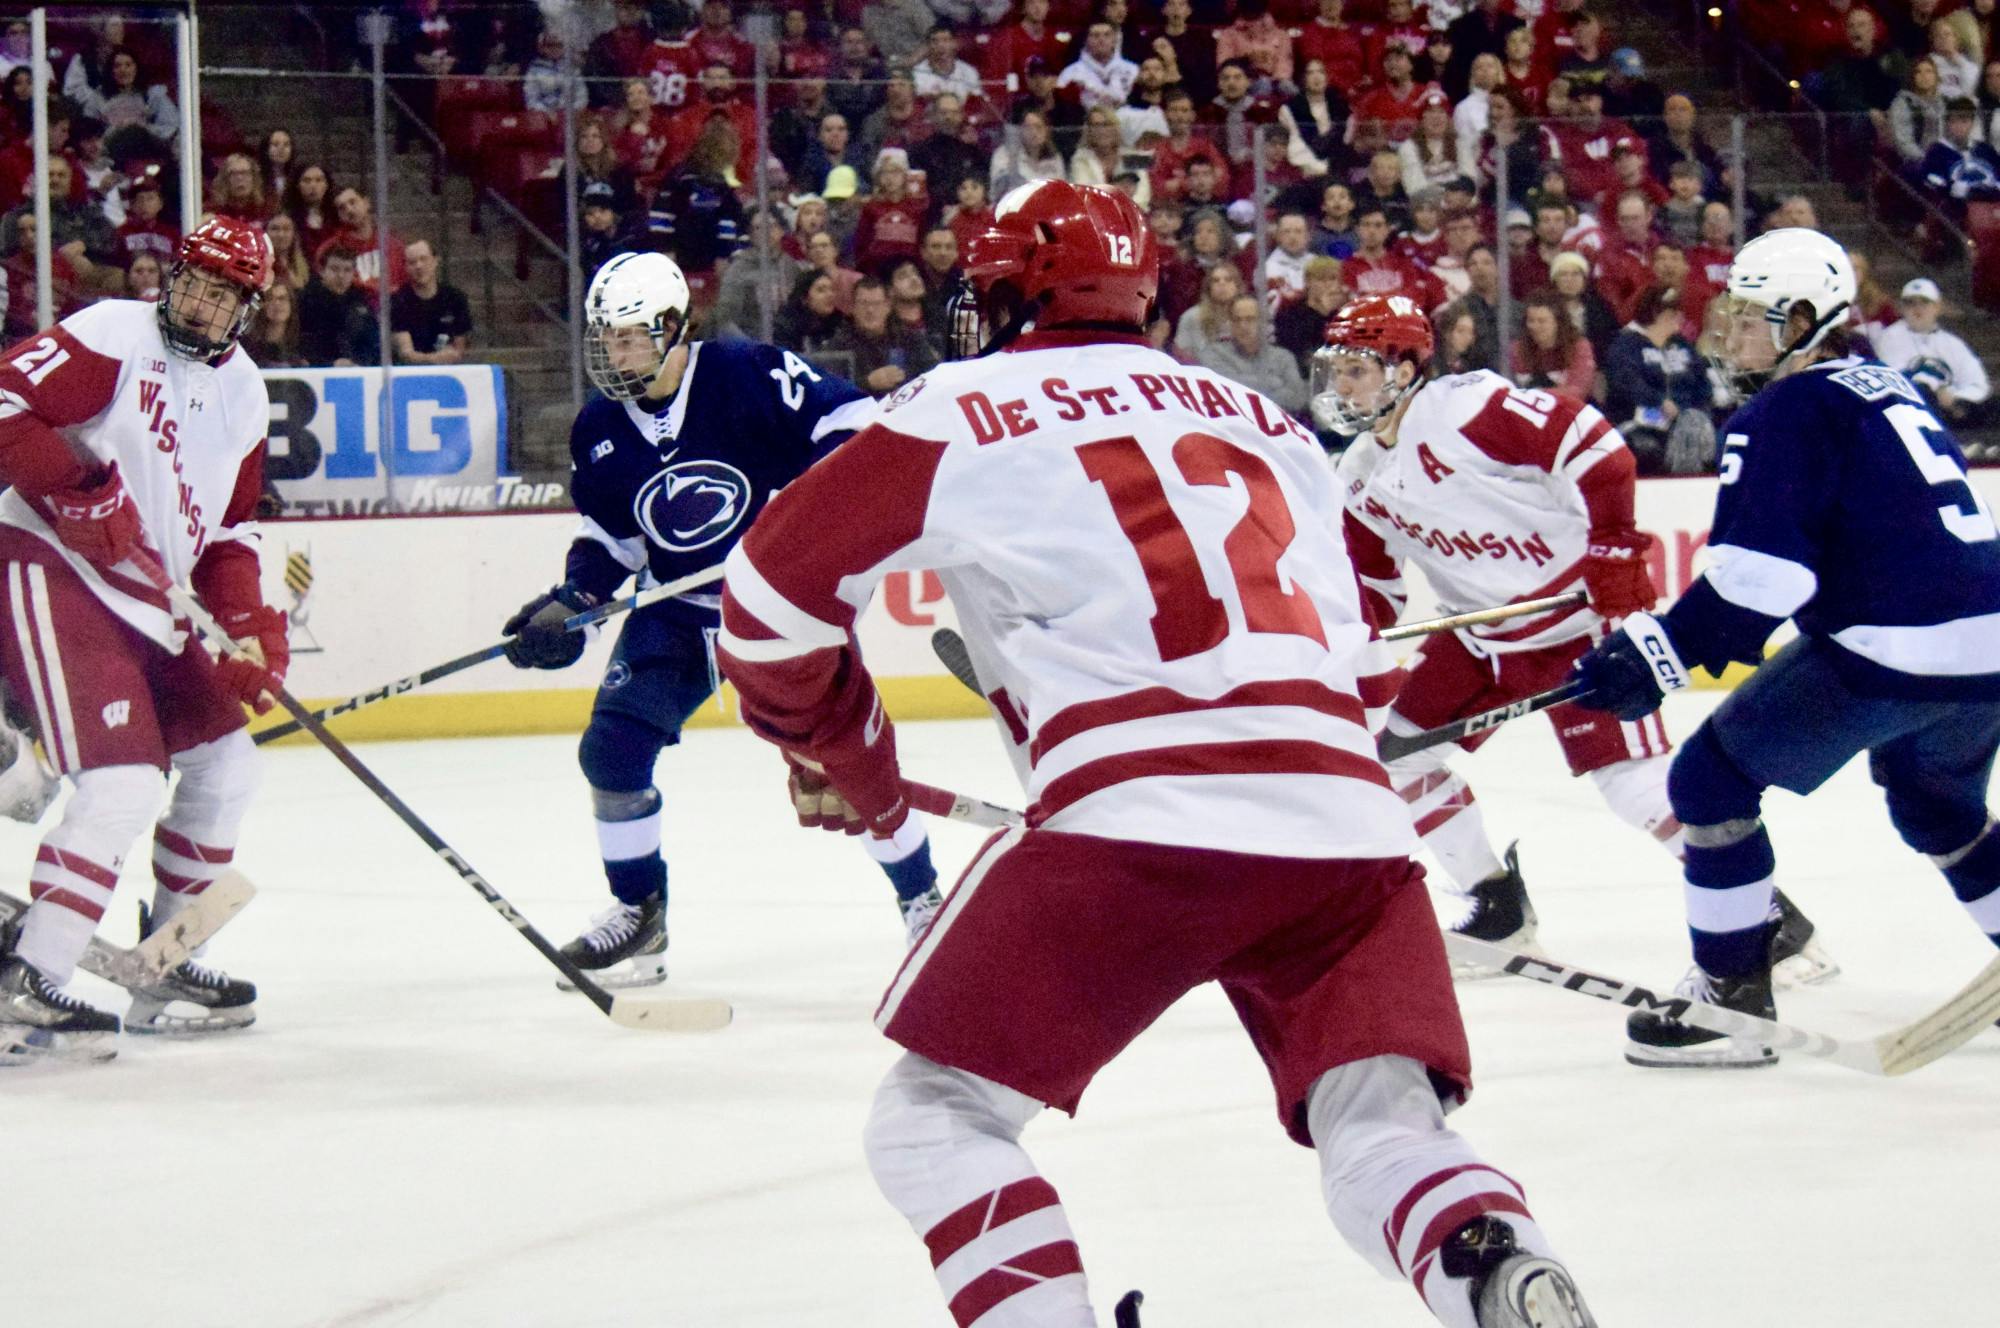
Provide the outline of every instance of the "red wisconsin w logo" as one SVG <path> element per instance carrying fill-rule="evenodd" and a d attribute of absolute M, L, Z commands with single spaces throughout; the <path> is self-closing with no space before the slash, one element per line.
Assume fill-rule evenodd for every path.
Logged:
<path fill-rule="evenodd" d="M 1434 483 L 1438 483 L 1445 477 L 1455 473 L 1453 469 L 1438 459 L 1426 443 L 1418 443 L 1417 452 L 1421 466 L 1427 478 Z"/>

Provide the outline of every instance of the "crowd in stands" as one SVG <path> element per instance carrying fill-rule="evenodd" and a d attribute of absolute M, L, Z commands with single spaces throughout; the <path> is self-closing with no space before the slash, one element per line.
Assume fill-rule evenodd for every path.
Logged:
<path fill-rule="evenodd" d="M 576 115 L 576 178 L 556 164 L 542 175 L 577 198 L 585 279 L 611 255 L 640 247 L 671 253 L 687 273 L 704 333 L 765 334 L 884 395 L 939 360 L 961 252 L 1011 188 L 1058 177 L 1125 190 L 1148 215 L 1162 258 L 1156 344 L 1252 385 L 1306 418 L 1310 361 L 1329 315 L 1354 295 L 1405 295 L 1433 314 L 1446 366 L 1498 370 L 1522 385 L 1599 402 L 1632 438 L 1649 470 L 1697 470 L 1713 462 L 1713 423 L 1732 403 L 1704 362 L 1737 234 L 1815 221 L 1807 198 L 1746 195 L 1747 216 L 1731 212 L 1741 183 L 1702 131 L 1693 99 L 1652 81 L 1607 0 L 806 0 L 739 15 L 730 0 L 663 0 L 549 8 L 567 21 L 598 13 L 596 30 L 558 27 L 536 7 L 402 0 L 392 58 L 412 102 L 446 124 L 453 81 L 496 81 L 521 112 Z M 256 141 L 204 148 L 205 207 L 267 227 L 288 294 L 268 301 L 248 342 L 266 364 L 373 363 L 382 353 L 374 310 L 390 299 L 392 354 L 405 363 L 449 362 L 465 353 L 472 320 L 463 295 L 440 283 L 433 243 L 391 236 L 385 275 L 369 197 L 305 156 L 279 127 Z M 1995 1 L 1745 0 L 1745 23 L 1830 96 L 1870 97 L 1870 145 L 1959 201 L 2000 195 L 2000 159 L 1987 141 L 2000 111 L 2000 64 L 1982 67 Z M 174 114 L 160 59 L 100 22 L 67 25 L 65 60 L 48 72 L 66 130 L 51 172 L 65 278 L 78 293 L 152 289 L 173 252 Z M 0 245 L 10 278 L 9 329 L 18 326 L 23 245 L 25 45 L 15 23 L 0 46 L 13 140 L 0 154 Z M 1934 345 L 1941 331 L 1876 290 L 1852 330 L 1881 347 L 1892 323 Z M 1983 411 L 1985 383 L 1946 385 L 1958 414 Z"/>
<path fill-rule="evenodd" d="M 401 364 L 456 363 L 465 357 L 472 329 L 471 305 L 463 293 L 440 280 L 438 255 L 429 239 L 388 235 L 388 283 L 369 197 L 356 187 L 336 185 L 326 166 L 299 158 L 293 133 L 277 126 L 255 141 L 242 140 L 224 113 L 205 118 L 221 129 L 198 146 L 204 190 L 196 216 L 223 215 L 264 229 L 273 247 L 274 281 L 243 340 L 245 352 L 264 368 L 379 364 L 379 301 L 389 299 L 392 357 Z M 169 81 L 173 51 L 161 26 L 98 10 L 88 21 L 51 16 L 47 78 L 50 217 L 57 316 L 106 296 L 156 300 L 179 247 L 181 119 Z M 0 85 L 6 89 L 0 120 L 0 285 L 4 285 L 4 333 L 9 342 L 36 330 L 32 115 L 34 77 L 26 19 L 10 19 L 0 31 Z"/>

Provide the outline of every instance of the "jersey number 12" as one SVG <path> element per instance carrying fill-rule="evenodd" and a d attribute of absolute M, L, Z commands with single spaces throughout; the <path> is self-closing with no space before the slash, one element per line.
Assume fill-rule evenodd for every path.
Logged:
<path fill-rule="evenodd" d="M 1163 662 L 1194 656 L 1221 645 L 1230 632 L 1225 604 L 1209 592 L 1191 537 L 1170 506 L 1159 474 L 1135 437 L 1125 436 L 1079 446 L 1075 451 L 1088 477 L 1103 486 L 1121 529 L 1136 551 L 1155 604 L 1151 627 Z M 1224 552 L 1235 581 L 1248 631 L 1299 635 L 1326 645 L 1321 620 L 1309 597 L 1300 589 L 1285 590 L 1276 566 L 1296 535 L 1295 523 L 1274 474 L 1262 458 L 1220 438 L 1198 432 L 1184 435 L 1173 446 L 1173 459 L 1182 479 L 1192 485 L 1227 486 L 1234 474 L 1249 494 L 1248 508 L 1224 541 Z"/>

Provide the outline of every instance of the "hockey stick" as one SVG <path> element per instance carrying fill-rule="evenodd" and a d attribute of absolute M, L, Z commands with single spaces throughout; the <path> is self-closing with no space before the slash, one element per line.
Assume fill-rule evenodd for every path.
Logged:
<path fill-rule="evenodd" d="M 1022 812 L 967 795 L 904 779 L 902 783 L 902 791 L 913 809 L 938 817 L 960 821 L 987 828 L 1002 829 L 1024 824 Z"/>
<path fill-rule="evenodd" d="M 1587 591 L 1578 589 L 1557 595 L 1428 619 L 1393 627 L 1377 634 L 1383 641 L 1396 641 L 1433 633 L 1489 623 L 1575 605 L 1587 603 Z"/>
<path fill-rule="evenodd" d="M 128 990 L 149 985 L 177 969 L 195 949 L 206 942 L 256 895 L 254 884 L 233 868 L 216 877 L 199 893 L 190 897 L 170 923 L 163 924 L 129 950 L 93 937 L 78 964 L 83 970 Z M 29 905 L 15 897 L 0 892 L 0 924 L 27 910 Z"/>
<path fill-rule="evenodd" d="M 1556 687 L 1491 710 L 1470 716 L 1412 735 L 1383 734 L 1377 743 L 1381 758 L 1386 763 L 1443 744 L 1453 742 L 1492 729 L 1505 722 L 1568 702 L 1583 692 L 1581 682 L 1569 681 Z"/>
<path fill-rule="evenodd" d="M 321 722 L 392 697 L 403 695 L 453 674 L 503 655 L 509 642 L 503 641 L 359 694 L 312 713 Z M 564 622 L 564 631 L 580 631 L 609 619 L 688 592 L 721 579 L 724 568 L 719 564 L 673 581 L 572 616 Z M 304 725 L 293 719 L 258 732 L 253 739 L 259 746 L 299 732 Z"/>
<path fill-rule="evenodd" d="M 367 788 L 583 994 L 616 1024 L 647 1031 L 707 1031 L 727 1025 L 733 1012 L 726 1002 L 712 999 L 639 996 L 607 992 L 550 943 L 511 903 L 387 786 L 274 677 L 266 677 L 271 695 Z M 211 643 L 224 653 L 252 658 L 188 591 L 172 582 L 155 562 L 137 553 L 130 560 Z"/>
<path fill-rule="evenodd" d="M 1454 960 L 1472 963 L 1632 1009 L 1648 1011 L 1720 1034 L 1752 1038 L 1778 1052 L 1797 1052 L 1871 1075 L 1893 1077 L 1908 1073 L 1946 1055 L 1992 1024 L 2000 1012 L 2000 959 L 1995 959 L 1966 986 L 1935 1010 L 1907 1026 L 1867 1039 L 1843 1039 L 1680 997 L 1661 996 L 1637 984 L 1446 931 L 1446 950 Z"/>

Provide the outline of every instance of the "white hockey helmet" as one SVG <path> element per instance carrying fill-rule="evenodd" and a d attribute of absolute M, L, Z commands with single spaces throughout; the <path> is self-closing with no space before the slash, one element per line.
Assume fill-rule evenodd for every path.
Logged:
<path fill-rule="evenodd" d="M 1769 231 L 1746 244 L 1734 258 L 1727 280 L 1724 306 L 1733 323 L 1761 319 L 1778 356 L 1771 366 L 1738 366 L 1725 354 L 1725 367 L 1734 376 L 1756 382 L 1774 376 L 1789 358 L 1811 351 L 1844 322 L 1856 296 L 1857 284 L 1850 260 L 1841 245 L 1816 229 L 1791 227 Z M 1800 301 L 1809 306 L 1814 319 L 1809 329 L 1788 344 L 1786 340 L 1788 321 Z M 1725 333 L 1725 348 L 1732 335 Z"/>
<path fill-rule="evenodd" d="M 625 253 L 611 258 L 594 276 L 584 300 L 586 369 L 594 385 L 608 397 L 627 401 L 643 396 L 669 354 L 685 333 L 690 302 L 690 288 L 679 266 L 665 254 Z M 615 329 L 644 328 L 651 352 L 633 359 L 633 335 L 615 336 Z M 614 360 L 613 340 L 622 343 Z"/>

